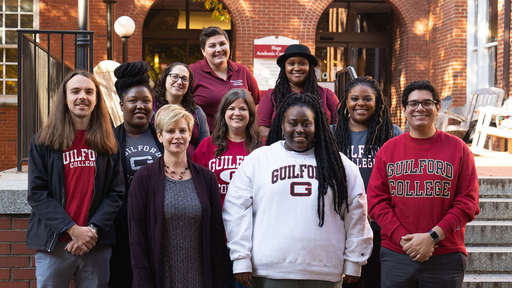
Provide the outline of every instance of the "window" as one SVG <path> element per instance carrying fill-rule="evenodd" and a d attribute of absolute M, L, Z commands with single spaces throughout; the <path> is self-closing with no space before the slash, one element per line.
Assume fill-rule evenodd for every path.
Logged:
<path fill-rule="evenodd" d="M 21 28 L 32 29 L 37 28 L 38 24 L 37 14 L 38 6 L 38 0 L 0 0 L 1 5 L 0 18 L 0 97 L 3 99 L 16 99 L 17 91 L 17 79 L 18 75 L 17 54 L 17 34 L 16 30 Z"/>
<path fill-rule="evenodd" d="M 152 68 L 150 74 L 152 80 L 157 80 L 161 72 L 170 64 L 174 62 L 181 62 L 190 64 L 203 59 L 199 42 L 199 38 L 203 27 L 214 26 L 218 26 L 227 32 L 228 36 L 231 36 L 231 23 L 212 19 L 212 11 L 206 11 L 202 1 L 197 2 L 192 0 L 157 0 L 153 5 L 145 20 L 143 28 L 143 47 L 144 59 Z M 231 51 L 231 55 L 234 55 L 235 51 Z M 231 41 L 235 40 L 230 37 Z"/>
<path fill-rule="evenodd" d="M 473 91 L 480 88 L 493 87 L 497 86 L 497 56 L 498 8 L 498 0 L 468 0 L 468 17 L 467 56 L 468 60 L 467 71 L 467 93 L 469 95 Z"/>

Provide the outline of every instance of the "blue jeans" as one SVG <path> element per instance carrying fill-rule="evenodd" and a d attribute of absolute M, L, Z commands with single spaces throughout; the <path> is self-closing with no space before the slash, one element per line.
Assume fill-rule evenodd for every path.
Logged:
<path fill-rule="evenodd" d="M 75 276 L 75 288 L 107 288 L 109 276 L 109 263 L 111 255 L 111 249 L 110 245 L 100 245 L 93 247 L 90 251 L 81 256 L 73 255 L 64 249 L 67 243 L 59 241 L 56 246 L 55 250 L 51 252 L 41 251 L 37 251 L 35 256 L 37 288 L 47 288 L 69 287 L 72 277 Z"/>

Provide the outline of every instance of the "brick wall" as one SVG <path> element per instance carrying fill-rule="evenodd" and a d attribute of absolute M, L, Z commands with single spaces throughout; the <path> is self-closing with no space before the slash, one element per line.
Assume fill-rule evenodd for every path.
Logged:
<path fill-rule="evenodd" d="M 466 101 L 466 65 L 467 59 L 466 44 L 467 0 L 384 0 L 393 10 L 392 54 L 391 65 L 392 73 L 390 103 L 394 123 L 404 126 L 400 102 L 401 93 L 406 84 L 416 79 L 428 78 L 439 88 L 443 96 L 451 95 L 455 98 L 452 107 L 463 106 Z M 232 46 L 236 52 L 232 59 L 253 69 L 253 40 L 271 35 L 291 37 L 308 46 L 314 54 L 316 24 L 321 14 L 332 0 L 223 0 L 232 14 L 234 23 Z M 142 39 L 142 27 L 146 16 L 155 0 L 120 0 L 112 6 L 114 22 L 118 17 L 125 15 L 132 17 L 136 24 L 135 34 L 128 40 L 128 61 L 141 60 L 143 55 Z M 40 29 L 77 30 L 77 2 L 61 0 L 39 0 Z M 89 0 L 90 30 L 95 30 L 94 65 L 106 59 L 106 5 L 100 0 Z M 503 67 L 503 55 L 512 51 L 503 51 L 504 43 L 504 4 L 506 0 L 499 0 L 498 41 L 498 88 L 503 86 L 503 71 L 512 67 Z M 16 146 L 12 139 L 0 138 L 0 171 L 5 164 L 9 168 L 15 166 Z M 74 50 L 72 37 L 68 35 L 65 39 L 64 57 L 67 64 L 74 66 Z M 115 61 L 122 62 L 122 41 L 113 31 L 113 55 Z M 51 52 L 60 56 L 60 39 L 52 38 L 51 45 Z M 4 108 L 0 108 L 0 122 L 14 123 L 10 119 Z M 15 135 L 16 129 L 9 126 L 2 129 L 0 133 Z M 41 43 L 47 45 L 48 40 L 41 35 Z M 512 72 L 509 80 L 512 84 Z"/>
<path fill-rule="evenodd" d="M 29 215 L 6 215 L 0 215 L 0 287 L 7 288 L 36 288 L 35 273 L 35 263 L 34 258 L 35 250 L 29 250 L 26 246 L 26 229 L 28 225 Z"/>
<path fill-rule="evenodd" d="M 0 171 L 16 167 L 17 147 L 17 105 L 0 105 Z"/>

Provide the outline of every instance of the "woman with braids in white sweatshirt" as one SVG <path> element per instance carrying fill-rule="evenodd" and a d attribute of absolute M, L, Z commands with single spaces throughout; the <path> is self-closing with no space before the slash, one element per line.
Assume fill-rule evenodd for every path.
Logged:
<path fill-rule="evenodd" d="M 341 287 L 341 281 L 354 282 L 360 277 L 361 269 L 370 255 L 372 247 L 372 232 L 368 221 L 364 185 L 356 165 L 338 151 L 319 98 L 313 95 L 293 93 L 279 107 L 269 133 L 266 146 L 258 149 L 246 157 L 231 181 L 224 205 L 223 216 L 235 279 L 246 286 L 259 287 L 295 287 L 328 288 Z"/>

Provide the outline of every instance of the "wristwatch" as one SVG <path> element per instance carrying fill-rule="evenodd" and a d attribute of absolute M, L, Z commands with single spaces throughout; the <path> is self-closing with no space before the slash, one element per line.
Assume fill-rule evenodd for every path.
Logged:
<path fill-rule="evenodd" d="M 90 224 L 87 226 L 93 228 L 97 233 L 98 231 L 97 227 L 93 224 Z"/>
<path fill-rule="evenodd" d="M 433 230 L 430 230 L 429 233 L 430 236 L 435 243 L 438 243 L 440 240 L 440 238 L 437 232 Z"/>

